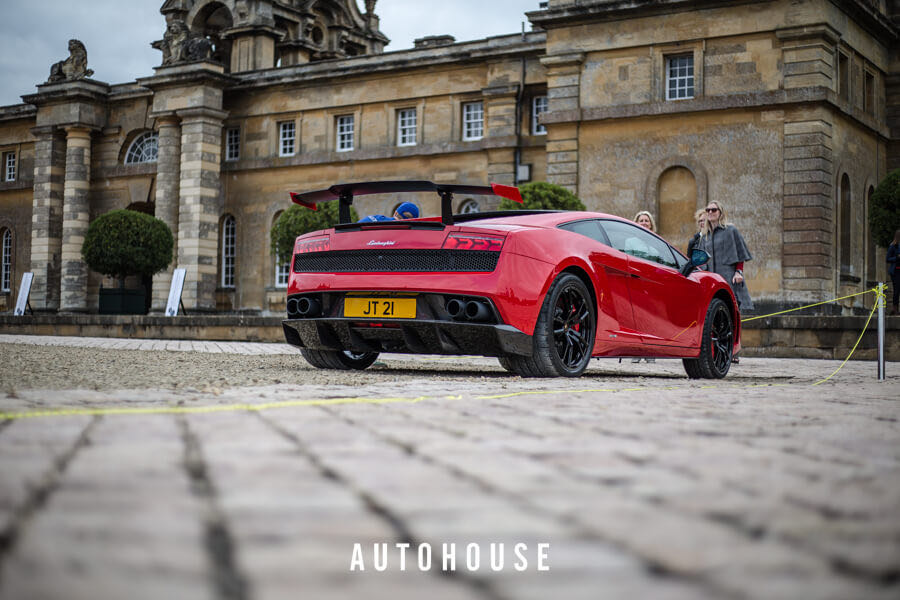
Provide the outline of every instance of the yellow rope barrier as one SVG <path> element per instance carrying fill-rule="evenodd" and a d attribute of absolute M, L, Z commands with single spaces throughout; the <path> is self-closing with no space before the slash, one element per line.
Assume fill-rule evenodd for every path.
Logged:
<path fill-rule="evenodd" d="M 818 306 L 870 293 L 879 293 L 877 287 L 869 290 L 817 303 L 790 309 L 770 314 L 757 316 L 741 319 L 742 323 L 754 320 L 778 315 L 800 310 L 807 308 Z"/>
<path fill-rule="evenodd" d="M 865 333 L 867 329 L 872 317 L 879 306 L 885 299 L 885 295 L 881 290 L 876 288 L 875 290 L 876 296 L 876 301 L 863 329 L 859 337 L 848 355 L 837 369 L 827 377 L 811 385 L 816 386 L 828 380 L 840 370 L 852 356 Z"/>

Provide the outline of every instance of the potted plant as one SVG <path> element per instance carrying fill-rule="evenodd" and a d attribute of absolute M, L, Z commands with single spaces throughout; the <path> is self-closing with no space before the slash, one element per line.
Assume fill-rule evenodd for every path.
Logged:
<path fill-rule="evenodd" d="M 125 289 L 125 278 L 131 275 L 138 275 L 147 278 L 165 269 L 172 260 L 174 243 L 171 231 L 166 224 L 150 215 L 130 210 L 114 210 L 97 218 L 89 225 L 82 248 L 82 257 L 89 268 L 104 275 L 118 279 L 118 288 L 100 288 L 99 313 L 104 314 L 146 314 L 146 289 Z"/>

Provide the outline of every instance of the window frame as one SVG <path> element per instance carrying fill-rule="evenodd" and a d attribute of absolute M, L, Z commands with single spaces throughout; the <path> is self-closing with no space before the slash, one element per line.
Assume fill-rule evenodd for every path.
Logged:
<path fill-rule="evenodd" d="M 348 114 L 335 115 L 335 152 L 349 152 L 355 150 L 355 114 L 352 113 Z M 349 130 L 345 127 L 349 123 Z"/>
<path fill-rule="evenodd" d="M 240 159 L 241 133 L 240 127 L 230 127 L 225 130 L 225 161 L 230 162 L 236 161 Z"/>
<path fill-rule="evenodd" d="M 484 104 L 483 100 L 463 102 L 461 106 L 461 137 L 462 141 L 477 141 L 484 138 Z M 469 119 L 470 109 L 473 109 L 478 106 L 478 119 Z M 478 131 L 477 135 L 470 134 L 469 126 L 478 124 Z"/>
<path fill-rule="evenodd" d="M 9 182 L 16 181 L 17 173 L 17 153 L 13 150 L 2 152 L 3 165 L 2 163 L 3 173 L 3 182 Z"/>
<path fill-rule="evenodd" d="M 660 237 L 638 225 L 621 221 L 609 219 L 599 219 L 599 224 L 610 241 L 609 246 L 634 258 L 665 267 L 677 270 L 679 262 L 676 258 L 676 252 L 669 243 Z M 671 263 L 662 262 L 649 256 L 641 256 L 635 253 L 637 249 L 620 248 L 615 245 L 613 241 L 613 237 L 608 228 L 608 224 L 613 224 L 624 228 L 630 232 L 640 242 L 642 237 L 652 240 L 655 245 L 658 245 L 660 250 L 664 248 L 667 250 Z M 661 259 L 666 258 L 657 252 L 657 258 Z"/>
<path fill-rule="evenodd" d="M 396 133 L 397 135 L 396 146 L 403 147 L 415 146 L 417 143 L 418 124 L 417 111 L 416 107 L 397 109 L 396 119 L 397 125 Z M 412 115 L 412 122 L 405 121 L 405 116 Z M 409 135 L 411 132 L 411 139 Z"/>
<path fill-rule="evenodd" d="M 234 216 L 229 214 L 223 218 L 221 228 L 221 242 L 220 251 L 221 265 L 220 286 L 223 288 L 234 289 L 236 281 L 236 220 Z"/>
<path fill-rule="evenodd" d="M 124 160 L 124 164 L 128 165 L 137 164 L 148 164 L 158 162 L 159 141 L 159 137 L 157 132 L 151 130 L 142 132 L 133 139 L 126 152 Z M 140 156 L 136 156 L 138 153 L 138 147 L 140 147 Z M 148 144 L 152 151 L 148 152 Z"/>
<path fill-rule="evenodd" d="M 11 228 L 3 228 L 0 234 L 0 293 L 11 293 L 12 273 L 13 264 L 12 257 L 14 248 L 13 243 L 13 236 Z"/>
<path fill-rule="evenodd" d="M 547 130 L 546 125 L 539 123 L 538 120 L 539 115 L 549 111 L 549 100 L 547 95 L 546 95 L 532 97 L 532 135 L 547 135 Z M 543 108 L 538 109 L 540 104 Z"/>
<path fill-rule="evenodd" d="M 296 155 L 296 145 L 297 133 L 296 122 L 292 120 L 278 122 L 278 143 L 279 157 L 290 157 Z M 286 147 L 289 142 L 289 151 L 286 151 Z M 287 134 L 289 130 L 290 135 Z"/>
<path fill-rule="evenodd" d="M 696 74 L 696 60 L 693 52 L 677 53 L 667 54 L 663 56 L 664 72 L 664 97 L 666 101 L 674 101 L 694 99 L 697 95 Z M 683 75 L 678 75 L 673 78 L 672 73 L 673 66 L 678 69 L 684 69 L 690 72 Z M 682 66 L 673 63 L 680 60 L 684 60 L 689 61 L 689 64 Z M 675 95 L 672 95 L 673 88 L 670 84 L 671 81 L 675 81 L 676 85 L 674 89 Z M 684 89 L 685 95 L 681 96 L 677 94 Z M 680 80 L 686 82 L 685 85 L 679 85 Z M 686 95 L 689 89 L 691 95 Z"/>

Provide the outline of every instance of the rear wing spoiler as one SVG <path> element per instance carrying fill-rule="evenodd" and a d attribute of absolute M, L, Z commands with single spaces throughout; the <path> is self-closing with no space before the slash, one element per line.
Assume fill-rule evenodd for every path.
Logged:
<path fill-rule="evenodd" d="M 522 197 L 517 187 L 492 183 L 488 186 L 449 184 L 438 184 L 427 181 L 383 181 L 332 185 L 327 189 L 303 193 L 290 192 L 290 198 L 295 203 L 316 211 L 318 203 L 339 200 L 339 220 L 341 224 L 351 222 L 350 207 L 355 196 L 386 193 L 435 191 L 441 197 L 441 222 L 445 225 L 453 225 L 452 200 L 454 193 L 476 195 L 495 195 L 522 203 Z"/>

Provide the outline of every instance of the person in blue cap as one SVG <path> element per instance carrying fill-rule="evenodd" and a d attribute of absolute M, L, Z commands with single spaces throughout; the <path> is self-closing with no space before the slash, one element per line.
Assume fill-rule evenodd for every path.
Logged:
<path fill-rule="evenodd" d="M 391 218 L 380 214 L 370 215 L 362 218 L 357 221 L 361 223 L 368 222 L 372 222 L 396 220 L 410 219 L 419 218 L 419 209 L 413 202 L 402 202 L 395 210 Z"/>
<path fill-rule="evenodd" d="M 419 210 L 416 204 L 409 202 L 404 202 L 395 209 L 392 217 L 397 220 L 419 218 Z"/>

